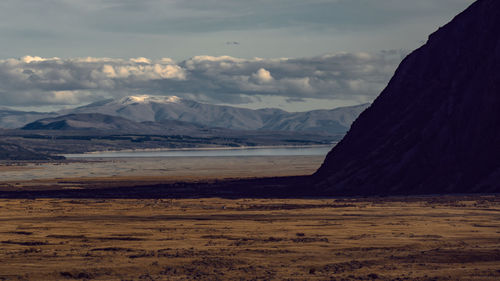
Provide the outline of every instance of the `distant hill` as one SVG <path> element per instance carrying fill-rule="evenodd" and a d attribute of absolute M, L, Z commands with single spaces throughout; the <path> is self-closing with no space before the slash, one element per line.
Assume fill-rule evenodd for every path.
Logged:
<path fill-rule="evenodd" d="M 386 88 L 370 107 L 360 115 L 344 138 L 329 154 L 324 163 L 314 176 L 317 188 L 329 194 L 351 194 L 364 195 L 493 192 L 500 192 L 500 0 L 479 0 L 445 26 L 430 36 L 428 42 L 405 58 Z"/>
<path fill-rule="evenodd" d="M 41 119 L 53 118 L 62 122 L 58 117 L 76 114 L 83 118 L 83 114 L 99 114 L 120 117 L 139 123 L 146 122 L 164 123 L 174 121 L 178 121 L 176 128 L 180 130 L 181 126 L 192 126 L 215 127 L 236 130 L 251 130 L 280 131 L 327 134 L 334 135 L 345 134 L 352 123 L 363 110 L 367 108 L 369 104 L 335 108 L 330 110 L 316 110 L 304 112 L 287 112 L 279 109 L 271 108 L 255 110 L 235 107 L 205 104 L 172 96 L 130 96 L 120 99 L 108 99 L 77 108 L 47 113 L 18 111 L 6 108 L 0 108 L 0 128 L 10 129 L 23 127 L 30 123 L 36 123 L 29 126 L 42 126 L 52 130 L 56 129 L 75 128 L 82 129 L 87 121 L 74 119 L 69 122 L 72 124 L 55 123 L 49 125 L 35 122 Z M 103 122 L 98 129 L 109 127 L 113 129 L 119 129 L 120 125 Z M 24 127 L 29 130 L 35 127 Z M 130 123 L 123 127 L 131 127 Z M 86 115 L 87 120 L 92 116 Z"/>
<path fill-rule="evenodd" d="M 0 142 L 0 160 L 45 160 L 64 159 L 64 157 L 58 156 L 52 156 L 45 154 L 26 149 L 16 144 Z"/>
<path fill-rule="evenodd" d="M 276 116 L 275 119 L 269 119 L 264 126 L 260 129 L 264 130 L 283 131 L 310 132 L 345 133 L 350 127 L 352 123 L 359 115 L 363 111 L 370 105 L 368 104 L 364 104 L 360 105 L 347 107 L 342 107 L 330 110 L 316 110 L 312 111 L 283 114 Z"/>
<path fill-rule="evenodd" d="M 125 133 L 148 134 L 168 134 L 172 133 L 179 134 L 195 134 L 202 130 L 208 130 L 208 127 L 180 121 L 169 120 L 158 122 L 136 122 L 125 118 L 97 113 L 81 113 L 79 114 L 71 114 L 48 118 L 41 119 L 28 124 L 21 128 L 23 130 L 33 130 L 80 131 L 100 131 L 108 133 L 106 134 L 115 133 L 121 134 Z M 209 129 L 216 130 L 216 128 Z"/>
<path fill-rule="evenodd" d="M 124 118 L 94 113 L 89 113 L 87 114 L 72 114 L 49 118 L 42 119 L 25 125 L 22 129 L 27 130 L 140 130 L 142 125 Z"/>
<path fill-rule="evenodd" d="M 157 122 L 168 120 L 180 121 L 212 127 L 217 127 L 235 130 L 263 130 L 309 132 L 318 132 L 334 134 L 345 133 L 353 121 L 369 104 L 347 107 L 343 107 L 330 110 L 319 110 L 304 112 L 291 113 L 278 109 L 265 109 L 255 110 L 226 106 L 205 104 L 172 96 L 168 97 L 144 96 L 130 96 L 117 100 L 105 100 L 85 106 L 60 112 L 61 114 L 94 113 L 123 117 L 138 122 L 150 121 Z"/>
<path fill-rule="evenodd" d="M 288 112 L 278 109 L 271 108 L 255 110 L 235 107 L 205 104 L 172 96 L 130 96 L 120 99 L 108 99 L 77 108 L 47 113 L 18 111 L 6 108 L 0 108 L 0 128 L 11 129 L 24 127 L 28 129 L 41 128 L 65 130 L 72 128 L 82 129 L 86 126 L 91 129 L 91 123 L 96 122 L 96 129 L 103 129 L 107 128 L 115 130 L 137 126 L 118 119 L 114 120 L 116 124 L 111 124 L 110 120 L 99 120 L 98 115 L 81 115 L 82 114 L 97 114 L 120 117 L 137 123 L 148 122 L 163 123 L 177 121 L 176 129 L 186 126 L 190 127 L 195 126 L 223 128 L 233 130 L 250 130 L 281 131 L 328 134 L 333 135 L 345 134 L 352 123 L 363 110 L 367 108 L 369 104 L 337 108 L 329 110 L 316 110 L 304 112 Z M 72 120 L 64 121 L 58 117 L 65 119 L 72 114 L 79 115 L 78 120 L 73 115 Z M 98 118 L 89 123 L 89 118 Z M 42 119 L 46 119 L 41 122 L 34 122 Z M 57 119 L 61 123 L 54 123 Z M 50 120 L 50 124 L 46 124 Z M 30 123 L 34 123 L 26 127 Z"/>
<path fill-rule="evenodd" d="M 23 130 L 46 130 L 69 131 L 104 131 L 108 133 L 131 133 L 154 134 L 163 133 L 167 130 L 172 130 L 178 127 L 185 129 L 184 127 L 195 127 L 194 125 L 188 124 L 176 124 L 173 126 L 169 126 L 166 124 L 152 122 L 138 123 L 122 117 L 106 115 L 98 113 L 82 113 L 80 114 L 71 114 L 37 120 L 37 121 L 30 123 L 21 128 Z"/>
<path fill-rule="evenodd" d="M 52 154 L 61 154 L 82 153 L 92 151 L 134 149 L 183 148 L 259 146 L 286 145 L 290 146 L 303 145 L 330 145 L 341 138 L 344 134 L 336 135 L 317 133 L 278 131 L 263 131 L 239 130 L 211 127 L 175 120 L 135 122 L 121 117 L 106 115 L 98 113 L 80 113 L 42 119 L 28 124 L 19 130 L 0 130 L 0 136 L 5 141 L 14 142 L 26 148 Z"/>

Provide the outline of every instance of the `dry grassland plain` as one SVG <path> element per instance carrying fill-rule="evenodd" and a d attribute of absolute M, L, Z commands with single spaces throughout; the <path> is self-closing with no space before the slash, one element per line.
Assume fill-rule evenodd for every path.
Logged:
<path fill-rule="evenodd" d="M 263 199 L 231 199 L 211 198 L 189 199 L 0 199 L 0 280 L 500 280 L 500 197 L 493 195 L 463 196 L 371 198 Z M 236 168 L 243 171 L 253 165 Z M 239 174 L 227 171 L 229 177 Z M 10 172 L 18 172 L 18 168 L 11 168 Z M 293 168 L 291 175 L 301 170 Z M 7 175 L 9 168 L 3 170 Z"/>
<path fill-rule="evenodd" d="M 476 197 L 405 198 L 379 199 L 326 199 L 306 200 L 248 199 L 228 200 L 224 199 L 136 200 L 85 200 L 53 199 L 25 200 L 0 200 L 0 280 L 68 280 L 75 279 L 100 280 L 375 280 L 500 280 L 500 198 L 493 196 Z"/>

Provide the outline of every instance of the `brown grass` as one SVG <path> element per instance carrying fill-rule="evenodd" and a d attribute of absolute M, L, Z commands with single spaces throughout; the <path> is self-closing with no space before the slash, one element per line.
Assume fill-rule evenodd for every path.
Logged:
<path fill-rule="evenodd" d="M 30 200 L 0 200 L 0 280 L 183 280 L 190 279 L 213 280 L 492 280 L 500 280 L 500 198 L 495 196 L 471 197 L 431 197 L 423 198 L 282 200 L 247 199 L 231 200 L 218 199 L 148 200 L 69 200 L 56 199 Z"/>

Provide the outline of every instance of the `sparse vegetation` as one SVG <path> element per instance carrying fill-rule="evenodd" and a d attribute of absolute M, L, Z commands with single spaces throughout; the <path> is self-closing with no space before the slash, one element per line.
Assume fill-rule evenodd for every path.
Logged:
<path fill-rule="evenodd" d="M 2 215 L 0 226 L 0 280 L 72 280 L 276 280 L 496 280 L 500 279 L 498 242 L 500 201 L 499 196 L 482 196 L 399 198 L 287 200 L 273 199 L 165 199 L 137 200 L 68 199 L 0 200 Z"/>

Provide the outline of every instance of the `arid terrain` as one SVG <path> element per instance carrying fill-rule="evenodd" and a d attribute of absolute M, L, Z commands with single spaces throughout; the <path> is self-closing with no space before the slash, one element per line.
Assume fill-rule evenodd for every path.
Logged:
<path fill-rule="evenodd" d="M 0 199 L 0 280 L 294 280 L 500 280 L 500 197 L 492 195 L 462 196 L 343 198 L 304 198 L 285 191 L 286 185 L 279 181 L 251 179 L 260 176 L 293 176 L 310 174 L 320 165 L 323 156 L 292 157 L 148 158 L 42 162 L 4 162 L 0 167 L 2 178 L 0 193 L 4 199 Z M 297 181 L 296 186 L 305 191 L 308 187 Z"/>
<path fill-rule="evenodd" d="M 311 200 L 247 199 L 229 200 L 223 199 L 95 200 L 48 199 L 28 200 L 0 200 L 0 280 L 9 280 L 224 280 L 500 280 L 500 198 L 496 196 L 458 197 L 430 197 L 371 199 L 319 199 Z"/>

